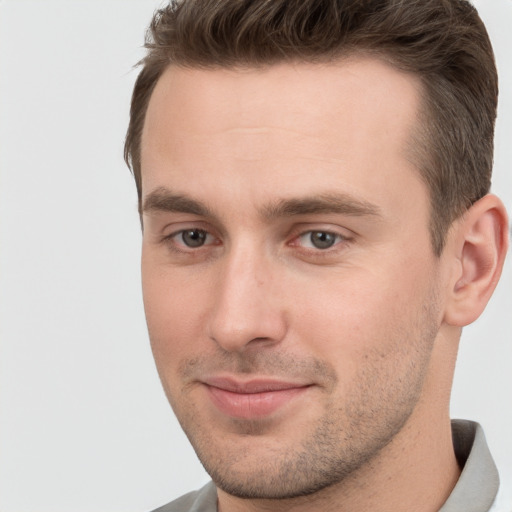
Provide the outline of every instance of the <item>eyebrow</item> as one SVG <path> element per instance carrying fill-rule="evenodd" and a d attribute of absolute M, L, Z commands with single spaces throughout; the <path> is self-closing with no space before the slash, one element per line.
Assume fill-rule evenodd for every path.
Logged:
<path fill-rule="evenodd" d="M 165 187 L 159 187 L 148 194 L 143 203 L 139 213 L 160 212 L 166 212 L 185 213 L 212 218 L 213 214 L 206 205 L 187 196 L 173 193 Z"/>
<path fill-rule="evenodd" d="M 342 193 L 326 193 L 321 195 L 308 196 L 300 198 L 284 199 L 268 205 L 263 209 L 263 216 L 267 219 L 271 219 L 279 217 L 287 217 L 303 215 L 322 214 L 338 214 L 352 216 L 372 216 L 381 217 L 382 215 L 378 206 L 364 200 L 356 198 L 351 195 Z"/>
<path fill-rule="evenodd" d="M 304 215 L 327 214 L 336 214 L 352 216 L 371 216 L 382 217 L 379 207 L 371 203 L 348 194 L 340 193 L 325 193 L 316 195 L 303 197 L 277 200 L 266 205 L 260 210 L 260 215 L 267 221 L 278 218 Z M 148 194 L 143 203 L 141 213 L 157 212 L 186 213 L 204 217 L 215 218 L 214 213 L 207 205 L 188 196 L 174 193 L 165 187 L 159 187 Z"/>

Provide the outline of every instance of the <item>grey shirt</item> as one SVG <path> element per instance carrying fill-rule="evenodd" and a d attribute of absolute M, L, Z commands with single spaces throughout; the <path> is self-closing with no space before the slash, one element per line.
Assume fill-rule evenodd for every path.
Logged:
<path fill-rule="evenodd" d="M 452 420 L 452 434 L 455 453 L 462 470 L 459 480 L 447 500 L 438 512 L 488 512 L 496 497 L 499 486 L 499 478 L 497 469 L 488 448 L 482 428 L 478 423 L 462 420 Z M 217 512 L 217 492 L 214 483 L 210 482 L 198 491 L 191 492 L 166 505 L 155 510 L 152 512 Z"/>

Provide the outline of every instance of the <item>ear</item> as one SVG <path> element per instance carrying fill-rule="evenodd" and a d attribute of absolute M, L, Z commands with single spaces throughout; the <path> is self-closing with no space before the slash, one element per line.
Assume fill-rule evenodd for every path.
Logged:
<path fill-rule="evenodd" d="M 483 311 L 495 288 L 500 277 L 508 245 L 508 222 L 505 208 L 500 199 L 493 195 L 488 194 L 474 204 L 463 217 L 454 223 L 452 237 L 452 243 L 448 249 L 451 253 L 447 256 L 454 259 L 453 271 L 450 281 L 450 287 L 445 312 L 445 322 L 454 326 L 462 327 L 471 323 L 477 319 Z"/>

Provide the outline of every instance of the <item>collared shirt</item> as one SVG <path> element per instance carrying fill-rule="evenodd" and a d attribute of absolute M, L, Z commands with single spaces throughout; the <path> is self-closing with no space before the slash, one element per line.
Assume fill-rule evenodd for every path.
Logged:
<path fill-rule="evenodd" d="M 495 502 L 499 486 L 499 478 L 496 466 L 489 451 L 483 430 L 478 423 L 464 420 L 452 420 L 452 434 L 455 453 L 462 470 L 459 480 L 439 512 L 512 512 L 512 508 L 508 509 L 502 508 Z M 214 483 L 210 482 L 199 490 L 187 494 L 168 504 L 153 511 L 154 512 L 217 512 L 217 492 Z"/>
<path fill-rule="evenodd" d="M 452 425 L 452 434 L 454 449 L 456 456 L 462 471 L 458 481 L 447 500 L 438 512 L 490 512 L 499 488 L 499 478 L 497 469 L 489 450 L 482 427 L 478 423 L 462 420 L 453 420 Z"/>

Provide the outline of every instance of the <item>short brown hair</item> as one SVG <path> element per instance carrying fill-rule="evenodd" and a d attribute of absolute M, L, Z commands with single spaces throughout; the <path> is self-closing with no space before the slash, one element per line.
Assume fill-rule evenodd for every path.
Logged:
<path fill-rule="evenodd" d="M 210 68 L 215 67 L 261 66 L 286 61 L 324 62 L 361 52 L 382 58 L 399 69 L 420 76 L 424 90 L 423 103 L 411 148 L 414 161 L 430 191 L 432 244 L 436 255 L 441 253 L 448 228 L 469 206 L 489 191 L 493 156 L 493 140 L 498 94 L 497 76 L 493 53 L 487 32 L 474 7 L 466 0 L 171 0 L 169 5 L 155 13 L 146 36 L 147 56 L 141 61 L 142 69 L 136 81 L 131 104 L 130 121 L 125 144 L 125 160 L 132 169 L 141 202 L 141 137 L 148 104 L 156 82 L 169 65 Z"/>

